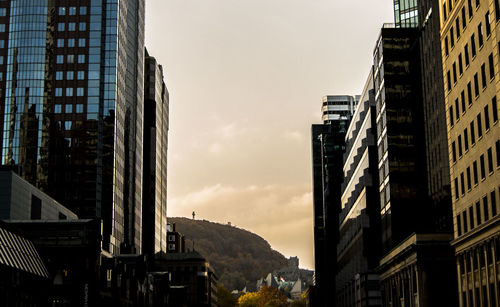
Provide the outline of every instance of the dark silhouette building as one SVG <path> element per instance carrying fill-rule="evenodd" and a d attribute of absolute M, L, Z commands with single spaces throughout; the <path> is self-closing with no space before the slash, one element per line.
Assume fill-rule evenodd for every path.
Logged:
<path fill-rule="evenodd" d="M 335 293 L 336 255 L 336 246 L 338 238 L 338 215 L 340 211 L 340 201 L 341 193 L 340 189 L 343 178 L 342 165 L 342 159 L 345 149 L 345 135 L 357 98 L 350 96 L 325 96 L 323 100 L 322 110 L 324 124 L 312 125 L 312 157 L 313 179 L 314 250 L 315 268 L 315 291 L 316 297 L 312 299 L 319 307 L 328 303 L 333 304 L 331 294 Z"/>
<path fill-rule="evenodd" d="M 377 149 L 375 95 L 373 86 L 373 73 L 371 69 L 368 78 L 346 133 L 346 149 L 343 160 L 343 170 L 344 180 L 341 187 L 341 211 L 339 217 L 339 240 L 337 246 L 337 255 L 338 271 L 336 275 L 336 294 L 337 306 L 381 306 L 381 299 L 379 277 L 376 271 L 380 255 L 380 213 L 378 163 Z"/>

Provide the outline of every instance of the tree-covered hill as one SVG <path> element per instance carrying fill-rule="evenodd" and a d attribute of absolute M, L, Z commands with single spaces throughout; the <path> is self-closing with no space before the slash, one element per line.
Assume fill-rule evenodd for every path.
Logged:
<path fill-rule="evenodd" d="M 248 290 L 254 290 L 257 280 L 262 277 L 275 270 L 287 265 L 287 259 L 280 253 L 272 249 L 269 243 L 259 236 L 246 230 L 228 225 L 210 222 L 205 220 L 195 220 L 184 218 L 169 218 L 168 220 L 171 224 L 175 223 L 178 232 L 185 236 L 186 242 L 186 249 L 194 249 L 206 257 L 215 271 L 221 283 L 228 289 L 233 290 L 235 289 L 242 290 L 246 285 Z"/>

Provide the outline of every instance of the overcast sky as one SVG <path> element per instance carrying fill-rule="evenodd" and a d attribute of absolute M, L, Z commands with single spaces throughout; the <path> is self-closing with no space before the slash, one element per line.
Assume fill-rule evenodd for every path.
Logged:
<path fill-rule="evenodd" d="M 321 122 L 321 99 L 323 95 L 360 94 L 372 62 L 372 52 L 383 22 L 392 22 L 391 0 L 148 0 L 146 4 L 146 44 L 149 51 L 164 67 L 165 80 L 170 93 L 170 116 L 167 215 L 189 217 L 194 210 L 197 218 L 234 225 L 256 233 L 268 241 L 272 247 L 287 256 L 299 256 L 301 267 L 313 268 L 312 182 L 310 132 L 311 124 Z"/>

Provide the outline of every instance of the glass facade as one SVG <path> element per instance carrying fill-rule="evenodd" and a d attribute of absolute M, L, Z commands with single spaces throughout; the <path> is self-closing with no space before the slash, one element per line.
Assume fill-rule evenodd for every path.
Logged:
<path fill-rule="evenodd" d="M 397 27 L 418 27 L 418 0 L 394 0 L 394 5 L 395 23 Z"/>
<path fill-rule="evenodd" d="M 144 51 L 144 1 L 84 0 L 70 2 L 58 1 L 13 0 L 0 2 L 0 6 L 11 5 L 6 10 L 6 21 L 8 39 L 4 44 L 7 54 L 4 91 L 6 97 L 2 97 L 1 164 L 18 166 L 22 177 L 77 213 L 80 218 L 100 217 L 103 221 L 103 248 L 113 253 L 141 251 L 142 128 Z M 0 55 L 3 49 L 0 44 Z"/>

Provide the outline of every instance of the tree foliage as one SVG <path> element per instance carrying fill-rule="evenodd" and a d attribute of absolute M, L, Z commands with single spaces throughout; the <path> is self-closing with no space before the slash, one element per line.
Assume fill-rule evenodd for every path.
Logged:
<path fill-rule="evenodd" d="M 264 286 L 257 292 L 250 292 L 242 296 L 238 300 L 238 307 L 281 307 L 288 306 L 287 298 L 282 292 L 277 289 L 273 287 Z"/>
<path fill-rule="evenodd" d="M 217 286 L 217 298 L 218 306 L 221 307 L 235 307 L 237 303 L 237 300 L 235 296 L 221 284 L 219 283 Z"/>
<path fill-rule="evenodd" d="M 189 249 L 194 249 L 207 258 L 213 268 L 214 268 L 220 283 L 222 283 L 230 290 L 241 290 L 246 286 L 248 290 L 254 290 L 256 282 L 259 278 L 266 276 L 268 273 L 287 265 L 287 260 L 283 255 L 276 251 L 271 249 L 269 243 L 259 236 L 248 231 L 233 226 L 220 224 L 202 220 L 195 220 L 184 218 L 169 218 L 169 223 L 176 223 L 176 230 L 185 236 L 186 240 L 186 247 Z"/>

